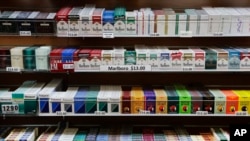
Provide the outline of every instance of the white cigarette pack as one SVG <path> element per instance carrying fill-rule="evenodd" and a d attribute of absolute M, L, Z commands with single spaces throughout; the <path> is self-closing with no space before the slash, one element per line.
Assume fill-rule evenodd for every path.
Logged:
<path fill-rule="evenodd" d="M 170 56 L 171 54 L 170 50 L 166 47 L 158 47 L 159 57 L 160 55 L 159 60 L 159 70 L 167 70 L 171 69 L 172 65 L 171 64 Z"/>
<path fill-rule="evenodd" d="M 231 35 L 237 35 L 242 34 L 243 30 L 243 18 L 244 16 L 242 15 L 237 11 L 233 8 L 225 8 L 226 11 L 230 14 L 232 18 L 231 21 L 232 19 L 231 28 Z"/>
<path fill-rule="evenodd" d="M 79 88 L 80 87 L 68 87 L 68 88 L 62 99 L 61 108 L 62 106 L 62 111 L 65 111 L 67 113 L 75 113 L 74 110 L 75 109 L 74 106 L 74 98 Z"/>
<path fill-rule="evenodd" d="M 199 48 L 190 48 L 194 53 L 194 70 L 204 70 L 205 68 L 205 54 L 204 50 L 203 50 Z"/>
<path fill-rule="evenodd" d="M 228 35 L 231 34 L 231 25 L 232 21 L 231 14 L 226 11 L 225 8 L 216 8 L 214 9 L 218 11 L 216 12 L 219 12 L 221 16 L 221 25 L 219 31 L 221 33 L 224 35 Z"/>
<path fill-rule="evenodd" d="M 113 63 L 113 50 L 102 50 L 102 55 L 101 57 L 102 63 L 100 64 L 105 65 L 112 65 Z"/>
<path fill-rule="evenodd" d="M 178 23 L 177 22 L 178 33 L 177 31 L 178 35 L 180 35 L 183 33 L 186 33 L 187 29 L 187 14 L 183 13 L 177 13 L 176 16 L 176 20 Z"/>
<path fill-rule="evenodd" d="M 108 110 L 110 114 L 116 114 L 121 113 L 121 110 L 120 99 L 122 91 L 121 86 L 111 86 L 111 90 L 110 99 L 108 105 Z"/>
<path fill-rule="evenodd" d="M 155 33 L 159 34 L 159 36 L 165 35 L 165 20 L 166 20 L 165 18 L 165 14 L 163 10 L 155 10 L 154 12 L 155 16 L 155 20 L 156 24 L 155 23 L 156 28 L 154 29 L 156 29 Z"/>
<path fill-rule="evenodd" d="M 171 62 L 171 69 L 174 70 L 181 70 L 182 69 L 183 55 L 181 51 L 177 49 L 172 49 L 174 50 L 170 50 L 171 56 L 170 58 Z"/>
<path fill-rule="evenodd" d="M 153 70 L 157 70 L 159 67 L 160 53 L 158 48 L 156 47 L 151 47 L 153 48 L 148 48 L 148 52 L 147 50 L 148 55 L 146 56 L 148 56 L 147 58 L 148 60 L 147 59 L 148 65 L 150 65 L 152 69 Z"/>
<path fill-rule="evenodd" d="M 10 49 L 11 59 L 11 66 L 14 67 L 21 69 L 24 69 L 23 58 L 23 50 L 29 47 L 15 47 Z"/>
<path fill-rule="evenodd" d="M 192 71 L 194 68 L 195 61 L 194 60 L 194 52 L 190 49 L 180 49 L 180 53 L 181 52 L 183 57 L 182 58 L 182 67 L 184 71 Z"/>
<path fill-rule="evenodd" d="M 143 30 L 144 32 L 143 25 L 143 13 L 144 12 L 140 11 L 135 12 L 137 13 L 137 29 L 138 35 L 144 35 Z"/>
<path fill-rule="evenodd" d="M 80 28 L 81 21 L 80 20 L 80 15 L 83 9 L 83 7 L 73 7 L 69 13 L 68 15 L 68 19 L 69 31 L 68 36 L 72 37 L 79 36 Z"/>
<path fill-rule="evenodd" d="M 228 68 L 228 51 L 225 50 L 220 48 L 210 48 L 217 53 L 217 69 L 220 70 L 227 70 Z"/>
<path fill-rule="evenodd" d="M 143 45 L 137 45 L 135 46 L 136 56 L 136 65 L 147 65 L 148 64 L 147 59 L 148 61 L 147 57 L 148 59 L 147 53 L 148 55 L 147 51 L 148 51 L 146 47 Z"/>
<path fill-rule="evenodd" d="M 198 34 L 201 36 L 206 35 L 208 34 L 209 20 L 209 15 L 203 10 L 196 10 L 196 12 L 198 15 L 198 25 L 197 23 L 198 28 L 197 26 Z"/>
<path fill-rule="evenodd" d="M 203 7 L 203 10 L 205 10 L 209 16 L 209 20 L 208 23 L 209 21 L 208 30 L 208 34 L 211 35 L 215 35 L 220 33 L 221 20 L 221 16 L 220 13 L 213 8 L 211 7 Z"/>
<path fill-rule="evenodd" d="M 125 57 L 124 59 L 124 54 L 126 50 L 127 49 L 121 48 L 114 48 L 113 53 L 113 65 L 124 65 L 125 64 L 124 61 Z"/>
<path fill-rule="evenodd" d="M 185 11 L 187 15 L 187 27 L 188 29 L 186 30 L 192 33 L 192 35 L 197 35 L 198 33 L 197 27 L 198 23 L 198 15 L 195 11 L 195 9 L 185 9 Z"/>
<path fill-rule="evenodd" d="M 243 25 L 242 34 L 250 34 L 250 11 L 248 10 L 246 9 L 248 8 L 236 8 L 236 9 L 243 17 L 243 24 L 242 22 Z"/>
<path fill-rule="evenodd" d="M 36 69 L 39 70 L 49 70 L 49 54 L 51 51 L 51 46 L 42 46 L 40 47 L 35 50 L 36 64 Z"/>
<path fill-rule="evenodd" d="M 137 34 L 136 23 L 137 22 L 136 19 L 136 12 L 134 11 L 126 11 L 126 16 L 125 14 L 126 18 L 125 16 L 126 20 L 126 34 L 131 35 L 135 35 Z"/>
<path fill-rule="evenodd" d="M 165 9 L 166 22 L 165 25 L 165 33 L 166 35 L 170 35 L 171 36 L 176 34 L 176 15 L 174 11 L 172 10 L 167 10 Z"/>

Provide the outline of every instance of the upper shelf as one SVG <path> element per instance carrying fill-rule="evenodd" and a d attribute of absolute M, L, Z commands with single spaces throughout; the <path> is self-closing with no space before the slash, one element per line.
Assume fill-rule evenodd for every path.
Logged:
<path fill-rule="evenodd" d="M 153 8 L 142 8 L 129 11 L 124 7 L 117 7 L 112 10 L 108 10 L 104 8 L 96 8 L 95 5 L 85 5 L 85 7 L 62 7 L 59 11 L 53 12 L 29 11 L 3 11 L 0 16 L 0 35 L 21 36 L 44 36 L 71 37 L 100 37 L 104 38 L 125 37 L 239 37 L 246 37 L 250 36 L 250 8 L 235 8 L 203 7 L 200 9 L 187 9 L 175 10 L 171 8 L 151 9 Z"/>

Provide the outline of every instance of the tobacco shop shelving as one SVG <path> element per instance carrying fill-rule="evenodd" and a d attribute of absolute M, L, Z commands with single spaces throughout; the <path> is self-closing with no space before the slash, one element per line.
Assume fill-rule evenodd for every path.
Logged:
<path fill-rule="evenodd" d="M 22 84 L 25 80 L 35 80 L 48 83 L 54 78 L 59 78 L 63 79 L 63 90 L 68 86 L 91 85 L 123 85 L 146 86 L 159 85 L 163 86 L 177 84 L 181 84 L 189 86 L 199 86 L 200 84 L 208 86 L 225 87 L 249 87 L 250 83 L 250 70 L 213 70 L 193 71 L 181 70 L 159 71 L 131 72 L 110 72 L 100 71 L 68 72 L 32 71 L 10 72 L 4 70 L 0 72 L 0 86 L 5 87 L 10 87 L 12 91 Z M 3 35 L 0 36 L 0 46 L 5 47 L 39 45 L 49 45 L 57 47 L 76 47 L 86 48 L 90 47 L 103 48 L 110 48 L 116 46 L 123 46 L 131 48 L 135 45 L 140 44 L 144 44 L 148 46 L 172 46 L 178 48 L 178 46 L 184 47 L 191 46 L 201 47 L 222 45 L 239 46 L 249 48 L 250 44 L 249 35 L 204 35 L 202 36 L 186 34 L 175 36 L 177 35 L 169 36 L 147 35 L 143 36 L 137 35 L 118 35 L 113 38 L 113 36 L 105 35 L 110 39 L 105 39 L 104 35 L 80 37 L 58 37 L 55 35 L 37 35 L 31 36 Z M 64 115 L 64 113 L 58 113 L 58 115 L 52 116 L 49 114 L 41 115 L 13 115 L 3 114 L 0 118 L 0 125 L 23 125 L 54 124 L 64 120 L 74 124 L 89 125 L 121 125 L 125 124 L 134 125 L 192 125 L 196 126 L 205 125 L 218 125 L 227 126 L 231 124 L 245 124 L 249 123 L 250 116 L 240 115 L 222 115 L 201 113 L 192 115 L 177 114 L 171 115 L 141 114 L 136 115 L 120 114 L 102 114 L 102 113 L 82 115 Z M 11 10 L 24 10 L 50 12 L 56 12 L 61 8 L 67 6 L 83 6 L 86 4 L 94 4 L 98 7 L 109 9 L 113 9 L 119 6 L 123 6 L 130 10 L 139 9 L 145 7 L 150 7 L 154 9 L 168 8 L 179 9 L 193 8 L 198 9 L 205 6 L 220 7 L 250 7 L 250 2 L 247 0 L 182 0 L 175 1 L 163 0 L 159 1 L 147 0 L 94 0 L 96 1 L 86 0 L 82 1 L 78 0 L 59 0 L 61 1 L 49 0 L 36 1 L 32 0 L 10 0 L 7 2 L 3 2 L 0 7 L 0 11 Z"/>

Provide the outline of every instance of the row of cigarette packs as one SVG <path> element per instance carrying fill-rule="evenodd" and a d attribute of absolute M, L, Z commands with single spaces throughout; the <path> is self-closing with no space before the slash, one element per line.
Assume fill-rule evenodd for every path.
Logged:
<path fill-rule="evenodd" d="M 127 11 L 125 7 L 117 7 L 112 10 L 108 10 L 104 8 L 96 8 L 95 5 L 87 4 L 85 6 L 71 7 L 64 7 L 53 13 L 48 13 L 36 11 L 3 11 L 0 17 L 0 34 L 18 34 L 22 35 L 44 34 L 57 34 L 57 36 L 68 37 L 79 37 L 91 35 L 102 35 L 105 33 L 111 33 L 115 35 L 143 35 L 172 36 L 189 34 L 198 36 L 215 35 L 250 35 L 250 8 L 203 7 L 200 9 L 185 9 L 178 11 L 171 8 L 154 9 L 148 8 L 143 8 L 135 10 Z"/>
<path fill-rule="evenodd" d="M 68 87 L 66 91 L 62 91 L 61 87 L 62 83 L 62 79 L 54 79 L 47 84 L 34 81 L 26 81 L 14 91 L 10 91 L 7 89 L 2 89 L 0 95 L 1 114 L 36 114 L 38 108 L 39 110 L 39 115 L 55 115 L 53 116 L 62 115 L 107 114 L 196 114 L 204 111 L 208 114 L 220 114 L 231 115 L 239 113 L 247 116 L 250 112 L 250 90 L 234 89 L 208 88 L 202 87 L 194 88 L 186 87 L 182 85 L 164 86 L 153 86 L 149 87 L 141 86 L 122 86 L 112 85 L 90 86 Z"/>
<path fill-rule="evenodd" d="M 249 48 L 233 47 L 228 46 L 222 47 L 215 47 L 211 46 L 203 47 L 191 47 L 157 46 L 148 47 L 144 45 L 135 45 L 135 47 L 127 49 L 120 47 L 115 47 L 111 49 L 74 48 L 53 48 L 50 46 L 36 46 L 26 47 L 0 48 L 0 68 L 4 69 L 7 67 L 17 68 L 21 70 L 48 70 L 52 72 L 72 72 L 76 71 L 80 72 L 89 71 L 131 71 L 128 66 L 134 65 L 137 66 L 149 66 L 148 71 L 154 71 L 181 70 L 185 71 L 198 70 L 200 71 L 205 70 L 250 70 L 250 52 Z M 141 71 L 145 71 L 139 67 L 134 69 Z M 103 66 L 106 66 L 107 68 L 103 70 Z"/>
<path fill-rule="evenodd" d="M 206 127 L 202 129 L 198 130 L 193 128 L 174 127 L 135 127 L 131 126 L 113 127 L 104 127 L 87 127 L 83 128 L 67 127 L 49 127 L 38 136 L 37 128 L 30 128 L 32 127 L 24 128 L 16 128 L 4 127 L 0 128 L 0 135 L 0 139 L 7 141 L 17 141 L 21 140 L 34 141 L 78 141 L 122 141 L 146 141 L 150 140 L 159 141 L 164 141 L 168 140 L 175 141 L 179 140 L 198 141 L 213 140 L 226 141 L 230 141 L 230 134 L 228 128 L 210 127 Z"/>

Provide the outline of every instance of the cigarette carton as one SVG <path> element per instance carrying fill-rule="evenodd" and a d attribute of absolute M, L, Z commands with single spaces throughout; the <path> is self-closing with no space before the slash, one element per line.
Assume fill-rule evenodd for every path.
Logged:
<path fill-rule="evenodd" d="M 227 70 L 228 68 L 228 57 L 229 59 L 228 54 L 228 52 L 226 50 L 218 48 L 213 48 L 211 49 L 217 53 L 217 67 L 215 67 L 219 70 Z"/>
<path fill-rule="evenodd" d="M 240 109 L 238 109 L 239 107 L 238 108 L 239 104 L 239 96 L 235 94 L 232 90 L 221 90 L 222 92 L 226 97 L 226 114 L 236 114 L 234 113 Z"/>
<path fill-rule="evenodd" d="M 243 20 L 244 16 L 239 13 L 238 11 L 233 8 L 225 8 L 225 12 L 226 10 L 231 16 L 231 22 L 232 20 L 231 29 L 231 34 L 234 35 L 239 35 L 243 33 L 243 28 L 244 18 Z"/>
<path fill-rule="evenodd" d="M 26 32 L 25 35 L 28 34 L 29 36 L 34 34 L 35 30 L 34 22 L 32 21 L 35 21 L 31 19 L 34 19 L 36 17 L 39 12 L 23 11 L 21 11 L 16 18 L 18 21 L 18 30 L 20 35 L 22 35 L 22 32 Z"/>
<path fill-rule="evenodd" d="M 68 88 L 62 99 L 61 108 L 62 106 L 62 111 L 64 111 L 68 113 L 73 113 L 73 114 L 75 113 L 74 108 L 75 110 L 74 103 L 74 98 L 77 93 L 79 88 L 77 87 L 68 87 Z"/>
<path fill-rule="evenodd" d="M 191 96 L 191 113 L 196 114 L 197 111 L 201 111 L 203 109 L 202 105 L 203 106 L 202 96 L 196 89 L 192 88 L 189 88 L 187 89 Z"/>
<path fill-rule="evenodd" d="M 166 18 L 165 27 L 165 35 L 171 36 L 175 35 L 176 25 L 176 17 L 175 10 L 174 12 L 171 8 L 171 10 L 163 9 L 165 13 Z"/>
<path fill-rule="evenodd" d="M 220 13 L 215 10 L 214 8 L 210 7 L 203 7 L 202 9 L 209 15 L 208 26 L 208 35 L 213 35 L 220 34 L 221 21 L 221 17 Z"/>
<path fill-rule="evenodd" d="M 100 90 L 99 86 L 90 86 L 89 90 L 87 91 L 85 103 L 86 103 L 85 109 L 86 113 L 95 113 L 93 112 L 97 111 L 97 99 L 98 93 Z"/>
<path fill-rule="evenodd" d="M 232 18 L 230 13 L 227 13 L 229 12 L 224 9 L 226 8 L 215 8 L 215 9 L 221 16 L 221 25 L 219 31 L 221 33 L 224 35 L 228 35 L 231 34 L 231 30 Z"/>
<path fill-rule="evenodd" d="M 110 92 L 111 94 L 111 91 L 107 88 L 110 86 L 102 85 L 101 84 L 100 90 L 97 97 L 97 111 L 102 111 L 108 113 L 108 103 L 110 102 L 109 100 L 111 96 Z"/>
<path fill-rule="evenodd" d="M 126 13 L 126 9 L 123 7 L 116 7 L 114 11 L 114 16 L 115 24 L 114 22 L 115 35 L 127 34 L 126 33 L 126 25 L 125 21 L 126 21 L 125 17 Z"/>
<path fill-rule="evenodd" d="M 197 26 L 198 34 L 201 36 L 203 36 L 208 34 L 209 20 L 209 15 L 203 10 L 195 10 L 198 15 L 198 22 L 197 24 L 198 28 Z"/>
<path fill-rule="evenodd" d="M 78 71 L 91 70 L 91 64 L 90 66 L 91 60 L 91 58 L 90 57 L 92 49 L 81 49 L 76 55 L 74 63 L 75 71 Z"/>
<path fill-rule="evenodd" d="M 172 65 L 171 60 L 171 52 L 168 48 L 164 47 L 160 47 L 162 48 L 158 48 L 159 60 L 159 69 L 163 70 L 167 70 L 171 69 Z"/>
<path fill-rule="evenodd" d="M 144 103 L 144 96 L 142 87 L 132 87 L 131 92 L 131 113 L 133 114 L 137 114 L 141 111 L 143 111 L 145 106 Z"/>
<path fill-rule="evenodd" d="M 195 9 L 185 9 L 185 13 L 187 14 L 187 31 L 191 32 L 193 36 L 194 35 L 197 35 L 198 33 L 197 26 L 198 28 L 198 15 L 195 11 Z"/>
<path fill-rule="evenodd" d="M 0 69 L 6 69 L 6 67 L 11 67 L 11 58 L 10 51 L 10 47 L 4 47 L 0 49 Z"/>
<path fill-rule="evenodd" d="M 39 101 L 39 114 L 43 114 L 44 112 L 44 114 L 49 113 L 49 100 L 50 96 L 53 92 L 61 89 L 62 83 L 62 79 L 54 79 L 48 83 L 39 93 L 38 95 Z"/>
<path fill-rule="evenodd" d="M 202 93 L 203 100 L 203 104 L 202 108 L 203 107 L 202 111 L 207 111 L 209 115 L 210 114 L 213 114 L 215 110 L 214 108 L 214 104 L 215 100 L 214 102 L 215 97 L 214 96 L 209 90 L 205 88 L 200 88 L 202 89 L 198 89 L 200 93 L 201 95 Z"/>
<path fill-rule="evenodd" d="M 106 33 L 114 33 L 114 10 L 104 10 L 102 18 L 103 26 L 102 30 L 104 30 L 101 32 Z"/>
<path fill-rule="evenodd" d="M 187 14 L 185 13 L 176 13 L 176 28 L 175 32 L 176 30 L 176 35 L 181 35 L 182 33 L 186 33 L 187 29 Z"/>
<path fill-rule="evenodd" d="M 194 70 L 204 70 L 205 68 L 205 51 L 199 48 L 190 48 L 194 53 Z"/>
<path fill-rule="evenodd" d="M 108 106 L 108 112 L 111 114 L 120 114 L 121 112 L 121 98 L 120 100 L 122 92 L 121 86 L 111 86 L 111 90 Z"/>
<path fill-rule="evenodd" d="M 240 51 L 236 50 L 237 49 L 225 48 L 226 51 L 228 51 L 228 61 L 229 61 L 228 65 L 228 69 L 240 69 Z"/>
<path fill-rule="evenodd" d="M 188 92 L 184 86 L 180 85 L 175 85 L 175 87 L 176 91 L 179 96 L 179 113 L 184 114 L 190 114 L 191 112 L 191 96 L 189 92 Z"/>
<path fill-rule="evenodd" d="M 0 18 L 0 34 L 4 34 L 4 35 L 8 34 L 13 35 L 17 35 L 18 33 L 18 28 L 17 24 L 18 24 L 13 18 L 17 18 L 15 17 L 14 16 L 11 20 L 10 16 L 14 13 L 16 12 L 14 11 L 5 11 L 1 13 Z"/>
<path fill-rule="evenodd" d="M 165 92 L 164 88 L 154 88 L 154 92 L 156 97 L 156 114 L 166 114 L 168 111 L 168 105 L 166 104 L 168 104 L 167 100 L 168 101 L 167 93 Z"/>
<path fill-rule="evenodd" d="M 17 104 L 18 108 L 18 113 L 16 114 L 24 114 L 25 112 L 25 102 L 24 104 L 25 92 L 26 92 L 33 87 L 36 83 L 36 81 L 31 80 L 23 82 L 21 86 L 19 87 L 14 91 L 13 90 L 12 97 L 13 104 Z"/>
<path fill-rule="evenodd" d="M 50 53 L 50 71 L 53 72 L 61 72 L 63 71 L 62 60 L 62 53 L 64 49 L 60 48 L 56 48 L 58 49 L 53 49 Z"/>
<path fill-rule="evenodd" d="M 205 57 L 206 55 L 205 60 L 205 69 L 217 69 L 217 57 L 218 57 L 216 52 L 210 49 L 206 48 L 202 50 L 206 51 L 205 52 Z"/>
<path fill-rule="evenodd" d="M 86 36 L 91 34 L 92 32 L 92 18 L 93 12 L 95 8 L 95 5 L 85 5 L 85 6 L 81 13 L 80 14 L 80 36 Z"/>
<path fill-rule="evenodd" d="M 68 15 L 70 11 L 73 8 L 69 7 L 64 7 L 60 9 L 56 14 L 57 31 L 57 36 L 62 37 L 67 37 L 68 35 L 69 28 L 68 19 Z"/>
<path fill-rule="evenodd" d="M 135 23 L 139 21 L 136 21 L 136 15 L 135 11 L 126 11 L 126 34 L 131 35 L 136 35 L 137 33 L 136 34 L 137 30 L 136 27 L 137 23 Z"/>
<path fill-rule="evenodd" d="M 51 46 L 41 46 L 35 50 L 35 57 L 36 69 L 39 70 L 49 70 L 49 54 L 51 51 Z"/>
<path fill-rule="evenodd" d="M 28 47 L 15 47 L 11 49 L 10 48 L 11 60 L 11 65 L 12 67 L 16 67 L 20 69 L 24 69 L 23 58 L 23 50 L 27 48 Z"/>
<path fill-rule="evenodd" d="M 131 99 L 131 87 L 123 87 L 122 89 L 121 104 L 121 113 L 126 114 L 130 114 L 131 112 L 131 104 L 132 100 Z"/>
<path fill-rule="evenodd" d="M 175 90 L 174 87 L 170 86 L 165 86 L 165 90 L 167 94 L 168 98 L 168 102 L 167 100 L 168 104 L 167 105 L 168 107 L 167 112 L 168 110 L 168 114 L 178 114 L 179 112 L 179 96 Z"/>
<path fill-rule="evenodd" d="M 67 92 L 63 91 L 61 92 L 52 92 L 51 96 L 50 94 L 49 102 L 49 106 L 50 110 L 49 109 L 50 113 L 49 111 L 50 114 L 54 114 L 54 115 L 58 113 L 59 112 L 64 112 L 64 109 L 62 107 L 63 104 L 62 103 L 64 97 L 66 93 Z"/>
<path fill-rule="evenodd" d="M 92 34 L 97 35 L 102 35 L 103 31 L 102 33 L 103 29 L 103 19 L 102 21 L 103 17 L 101 16 L 103 16 L 104 8 L 97 8 L 93 11 L 92 20 Z"/>
<path fill-rule="evenodd" d="M 165 35 L 165 24 L 166 20 L 165 18 L 165 14 L 163 10 L 154 10 L 155 20 L 155 32 L 153 33 L 156 33 L 160 35 L 160 36 Z"/>
<path fill-rule="evenodd" d="M 27 114 L 36 114 L 37 112 L 38 106 L 37 108 L 38 95 L 39 93 L 45 85 L 45 83 L 38 82 L 40 83 L 37 83 L 32 87 L 24 93 L 24 113 Z"/>
<path fill-rule="evenodd" d="M 227 108 L 226 101 L 226 96 L 218 89 L 209 89 L 209 90 L 214 96 L 215 101 L 214 102 L 214 109 L 215 107 L 214 112 L 216 114 L 226 114 L 226 106 Z"/>
<path fill-rule="evenodd" d="M 150 114 L 152 114 L 156 113 L 156 98 L 154 90 L 151 88 L 144 88 L 143 90 L 145 98 L 145 108 L 144 108 L 145 110 L 150 112 Z"/>
<path fill-rule="evenodd" d="M 85 109 L 87 108 L 85 108 L 86 104 L 86 95 L 89 88 L 87 87 L 80 86 L 78 90 L 74 97 L 74 112 L 75 114 L 79 114 L 86 113 Z"/>
<path fill-rule="evenodd" d="M 56 30 L 56 23 L 55 21 L 56 13 L 50 12 L 52 13 L 46 12 L 41 12 L 35 17 L 35 21 L 36 20 L 34 24 L 35 28 L 35 33 L 38 35 L 54 35 L 56 31 L 55 28 Z"/>

